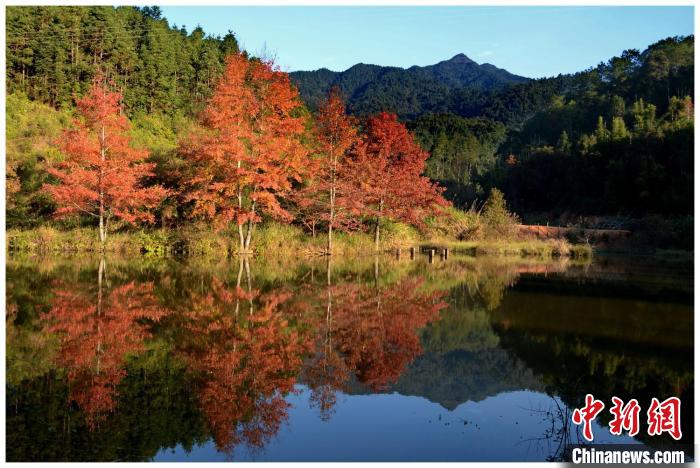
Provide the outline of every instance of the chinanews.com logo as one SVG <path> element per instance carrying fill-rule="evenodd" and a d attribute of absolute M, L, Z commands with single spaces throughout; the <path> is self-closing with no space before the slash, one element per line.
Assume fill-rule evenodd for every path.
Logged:
<path fill-rule="evenodd" d="M 692 461 L 683 450 L 650 450 L 644 446 L 638 446 L 606 444 L 597 444 L 599 445 L 580 446 L 570 447 L 565 455 L 565 461 L 572 462 L 575 464 L 660 464 L 664 465 L 673 464 L 680 464 Z"/>
<path fill-rule="evenodd" d="M 574 424 L 582 427 L 582 436 L 589 444 L 571 445 L 567 451 L 565 459 L 574 463 L 628 463 L 651 464 L 683 463 L 688 461 L 684 450 L 650 450 L 646 445 L 608 444 L 591 445 L 594 439 L 593 424 L 596 418 L 605 408 L 605 403 L 588 393 L 585 398 L 585 406 L 573 410 L 571 419 Z M 682 438 L 681 421 L 681 400 L 675 396 L 662 401 L 653 397 L 646 411 L 647 434 L 652 437 L 667 434 L 678 442 Z M 613 395 L 609 412 L 613 415 L 608 427 L 611 434 L 620 436 L 625 432 L 632 438 L 640 433 L 640 415 L 643 409 L 635 398 L 626 402 Z"/>

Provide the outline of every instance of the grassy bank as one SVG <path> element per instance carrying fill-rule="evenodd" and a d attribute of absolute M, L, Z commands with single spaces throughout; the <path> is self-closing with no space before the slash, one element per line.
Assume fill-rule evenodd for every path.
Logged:
<path fill-rule="evenodd" d="M 214 256 L 231 255 L 238 253 L 238 235 L 231 230 L 216 231 L 206 226 L 193 226 L 180 229 L 149 229 L 133 230 L 111 233 L 107 238 L 106 251 L 113 253 L 159 255 L 176 254 Z M 29 230 L 8 230 L 6 234 L 7 247 L 10 252 L 64 253 L 96 252 L 101 249 L 96 229 L 86 228 L 60 229 L 55 227 L 43 227 Z M 313 255 L 322 253 L 326 245 L 325 235 L 310 236 L 299 227 L 274 223 L 258 225 L 254 235 L 253 248 L 256 254 L 271 253 L 278 255 Z M 359 232 L 335 232 L 334 237 L 334 252 L 338 254 L 354 254 L 374 251 L 374 239 L 370 234 Z M 416 245 L 420 239 L 414 230 L 402 225 L 389 225 L 382 237 L 382 247 L 386 249 Z"/>
<path fill-rule="evenodd" d="M 232 231 L 215 231 L 206 226 L 194 226 L 181 229 L 162 229 L 134 230 L 111 233 L 107 240 L 106 248 L 108 252 L 130 255 L 152 255 L 161 256 L 174 254 L 221 257 L 236 254 L 238 247 L 237 238 Z M 590 247 L 573 245 L 563 240 L 499 240 L 487 239 L 467 241 L 459 241 L 440 236 L 421 235 L 417 230 L 403 224 L 389 223 L 382 229 L 381 250 L 390 251 L 398 248 L 421 247 L 447 248 L 454 251 L 478 255 L 511 255 L 553 257 L 561 256 L 586 257 L 591 255 Z M 6 234 L 7 247 L 10 252 L 61 253 L 98 252 L 100 248 L 96 230 L 87 228 L 61 229 L 52 226 L 28 230 L 8 230 Z M 322 255 L 326 246 L 326 237 L 322 234 L 313 237 L 298 227 L 273 223 L 266 223 L 259 226 L 255 233 L 253 246 L 256 254 L 271 254 L 277 257 Z M 334 254 L 342 256 L 374 254 L 374 240 L 372 234 L 361 232 L 335 232 L 334 237 Z"/>
<path fill-rule="evenodd" d="M 578 244 L 572 244 L 565 240 L 561 239 L 537 240 L 491 240 L 485 239 L 480 241 L 453 241 L 423 242 L 420 247 L 427 248 L 447 248 L 451 251 L 477 255 L 524 256 L 590 258 L 593 252 L 591 246 Z"/>

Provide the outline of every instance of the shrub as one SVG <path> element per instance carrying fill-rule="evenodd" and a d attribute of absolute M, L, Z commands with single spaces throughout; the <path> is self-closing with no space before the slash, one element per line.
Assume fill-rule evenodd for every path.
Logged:
<path fill-rule="evenodd" d="M 481 215 L 481 219 L 484 225 L 487 237 L 510 238 L 514 236 L 516 232 L 516 226 L 519 222 L 518 217 L 508 211 L 506 202 L 503 194 L 500 190 L 493 188 L 483 208 Z"/>
<path fill-rule="evenodd" d="M 392 248 L 405 247 L 417 244 L 419 242 L 420 238 L 419 234 L 415 228 L 406 224 L 390 221 L 386 221 L 383 226 L 383 230 L 379 233 L 381 237 L 380 242 L 380 248 Z"/>
<path fill-rule="evenodd" d="M 273 253 L 278 252 L 292 252 L 300 250 L 306 236 L 300 227 L 296 226 L 283 224 L 276 222 L 267 222 L 257 226 L 252 239 L 252 243 L 253 249 L 257 252 Z"/>
<path fill-rule="evenodd" d="M 429 218 L 426 222 L 428 226 L 427 233 L 429 238 L 445 238 L 454 239 L 462 241 L 479 240 L 483 237 L 484 231 L 479 212 L 473 207 L 466 211 L 451 207 L 446 210 L 444 215 Z"/>

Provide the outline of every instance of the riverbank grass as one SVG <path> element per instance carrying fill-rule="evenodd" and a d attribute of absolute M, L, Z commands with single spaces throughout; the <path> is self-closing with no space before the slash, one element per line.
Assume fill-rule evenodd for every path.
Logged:
<path fill-rule="evenodd" d="M 150 229 L 113 232 L 107 237 L 106 252 L 134 255 L 176 255 L 225 256 L 237 254 L 237 238 L 229 231 L 215 231 L 207 226 L 197 226 L 184 229 Z M 412 227 L 397 223 L 387 223 L 383 230 L 381 245 L 383 252 L 413 247 L 449 249 L 454 252 L 477 255 L 512 255 L 549 257 L 566 256 L 586 258 L 592 254 L 590 247 L 571 244 L 564 240 L 491 240 L 459 241 L 446 238 L 428 238 Z M 87 252 L 99 252 L 100 244 L 96 231 L 89 228 L 77 228 L 65 230 L 47 226 L 29 230 L 8 230 L 6 234 L 7 249 L 11 252 L 36 252 L 48 254 Z M 283 257 L 324 255 L 326 247 L 326 238 L 323 232 L 313 236 L 303 231 L 300 227 L 275 223 L 265 223 L 257 227 L 254 238 L 254 253 L 267 254 Z M 334 235 L 334 255 L 344 256 L 374 254 L 374 239 L 371 233 L 338 231 Z"/>

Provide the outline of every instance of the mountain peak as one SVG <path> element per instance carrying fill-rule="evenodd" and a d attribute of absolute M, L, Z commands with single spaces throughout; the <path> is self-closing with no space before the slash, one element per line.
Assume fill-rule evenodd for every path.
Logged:
<path fill-rule="evenodd" d="M 431 65 L 404 68 L 362 64 L 357 64 L 342 72 L 292 72 L 291 76 L 304 102 L 312 109 L 317 109 L 328 90 L 338 85 L 348 97 L 347 106 L 349 112 L 361 115 L 387 110 L 398 114 L 401 118 L 412 119 L 426 113 L 434 113 L 447 108 L 454 99 L 452 93 L 467 89 L 487 92 L 529 80 L 492 66 L 481 66 L 463 53 L 459 53 L 450 59 Z"/>
<path fill-rule="evenodd" d="M 462 53 L 459 53 L 450 59 L 448 62 L 462 64 L 475 63 L 474 61 L 469 58 L 469 57 Z"/>

